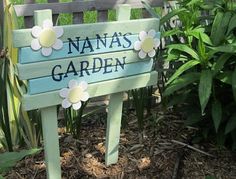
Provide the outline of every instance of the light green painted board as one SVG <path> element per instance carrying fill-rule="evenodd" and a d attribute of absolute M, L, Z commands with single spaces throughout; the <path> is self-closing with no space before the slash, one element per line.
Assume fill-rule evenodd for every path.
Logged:
<path fill-rule="evenodd" d="M 87 24 L 72 25 L 62 26 L 64 30 L 64 34 L 60 39 L 64 41 L 64 42 L 68 41 L 68 38 L 75 39 L 80 36 L 80 40 L 82 40 L 89 36 L 91 40 L 96 38 L 96 34 L 100 34 L 108 33 L 107 37 L 111 37 L 114 33 L 115 32 L 119 32 L 123 34 L 127 33 L 128 32 L 132 32 L 132 34 L 137 34 L 141 31 L 144 30 L 148 31 L 151 29 L 158 29 L 159 27 L 159 20 L 155 18 L 151 18 L 149 19 L 145 19 L 131 20 L 119 22 L 106 22 Z M 14 30 L 13 33 L 13 44 L 15 48 L 30 46 L 31 42 L 34 39 L 31 35 L 31 29 L 22 29 L 18 30 Z"/>
<path fill-rule="evenodd" d="M 107 122 L 106 135 L 106 146 L 105 159 L 105 163 L 107 166 L 118 162 L 118 149 L 120 137 L 121 120 L 122 116 L 123 96 L 123 91 L 119 93 L 111 94 L 110 97 L 108 112 Z M 122 21 L 130 19 L 131 11 L 131 7 L 128 5 L 122 5 L 120 6 L 119 6 L 116 12 L 117 14 L 117 19 L 118 21 Z"/>
<path fill-rule="evenodd" d="M 40 26 L 44 25 L 43 24 L 43 21 L 47 19 L 52 20 L 52 11 L 48 9 L 45 10 L 35 11 L 34 12 L 34 24 Z M 31 34 L 28 35 L 31 36 Z"/>
<path fill-rule="evenodd" d="M 122 115 L 123 97 L 123 92 L 119 92 L 121 93 L 116 93 L 111 95 L 110 97 L 108 109 L 107 123 L 106 132 L 106 146 L 105 159 L 105 163 L 107 166 L 118 162 L 118 150 L 120 137 L 121 119 Z"/>
<path fill-rule="evenodd" d="M 91 98 L 104 95 L 120 92 L 125 91 L 132 89 L 141 88 L 147 86 L 155 85 L 157 82 L 157 72 L 154 71 L 154 72 L 142 74 L 124 78 L 117 79 L 91 84 L 88 87 L 88 94 L 89 92 Z M 61 104 L 62 100 L 63 100 L 59 95 L 59 91 L 53 91 L 51 92 L 38 94 L 36 95 L 23 95 L 22 102 L 22 106 L 24 110 L 30 110 L 51 106 Z"/>
<path fill-rule="evenodd" d="M 57 130 L 58 130 L 57 121 L 57 107 L 55 106 L 51 106 L 53 107 L 49 107 L 41 109 L 42 126 L 43 132 L 43 141 L 45 158 L 46 162 L 47 178 L 48 179 L 60 179 L 61 177 L 60 157 L 59 148 L 59 140 Z"/>
<path fill-rule="evenodd" d="M 59 148 L 59 141 L 57 129 L 58 129 L 57 122 L 57 107 L 55 106 L 51 106 L 46 108 L 41 109 L 42 126 L 43 132 L 43 137 L 44 151 L 46 163 L 47 177 L 47 179 L 60 179 L 61 177 L 60 155 Z M 45 11 L 41 11 L 35 12 L 35 22 L 37 25 L 42 23 L 44 19 L 51 19 L 52 17 L 52 12 L 49 10 Z"/>
<path fill-rule="evenodd" d="M 125 51 L 113 53 L 107 53 L 103 54 L 86 56 L 73 58 L 62 59 L 55 61 L 49 61 L 37 63 L 23 64 L 17 64 L 18 73 L 19 79 L 23 80 L 41 77 L 50 76 L 52 72 L 53 67 L 56 65 L 61 65 L 61 71 L 66 71 L 68 66 L 71 61 L 74 65 L 77 72 L 81 69 L 81 65 L 80 62 L 84 60 L 88 61 L 89 65 L 88 69 L 92 69 L 94 64 L 94 58 L 98 57 L 103 59 L 108 58 L 117 58 L 121 60 L 124 56 L 125 57 L 126 64 L 137 62 L 145 60 L 147 60 L 150 58 L 142 59 L 138 58 L 138 53 L 133 50 L 129 50 L 131 51 Z M 98 68 L 102 65 L 99 64 L 101 64 L 99 60 L 95 60 L 96 67 Z M 116 61 L 112 61 L 113 65 L 115 65 Z"/>

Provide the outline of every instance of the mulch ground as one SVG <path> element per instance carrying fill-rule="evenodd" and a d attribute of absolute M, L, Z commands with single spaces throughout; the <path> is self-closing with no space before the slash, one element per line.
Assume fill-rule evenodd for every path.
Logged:
<path fill-rule="evenodd" d="M 105 166 L 105 117 L 104 113 L 93 115 L 85 119 L 82 126 L 80 139 L 76 140 L 70 135 L 65 133 L 63 128 L 60 129 L 60 146 L 62 173 L 62 178 L 67 179 L 90 178 L 135 178 L 140 179 L 159 178 L 163 179 L 188 178 L 209 178 L 207 179 L 219 178 L 236 179 L 236 154 L 225 149 L 218 150 L 213 144 L 206 143 L 204 144 L 189 144 L 188 142 L 197 129 L 184 126 L 183 121 L 180 116 L 169 111 L 165 112 L 154 112 L 152 116 L 147 119 L 142 134 L 138 131 L 137 120 L 133 112 L 129 112 L 129 116 L 124 116 L 126 125 L 122 128 L 121 133 L 119 149 L 119 159 L 118 163 L 110 166 Z M 8 179 L 39 179 L 46 178 L 46 175 L 43 150 L 41 153 L 31 157 L 27 157 L 16 165 L 10 172 L 4 176 Z"/>

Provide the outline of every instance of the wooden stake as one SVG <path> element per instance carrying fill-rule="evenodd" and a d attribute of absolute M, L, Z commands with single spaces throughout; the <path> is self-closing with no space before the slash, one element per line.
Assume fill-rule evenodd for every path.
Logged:
<path fill-rule="evenodd" d="M 107 127 L 106 130 L 106 148 L 105 159 L 105 163 L 107 166 L 113 164 L 117 163 L 118 159 L 118 149 L 120 136 L 121 120 L 122 115 L 123 99 L 123 92 L 119 93 L 111 94 L 108 109 Z M 130 19 L 131 7 L 128 5 L 122 5 L 118 7 L 117 12 L 117 20 L 119 21 L 126 20 Z"/>
<path fill-rule="evenodd" d="M 58 134 L 57 129 L 58 131 L 57 118 L 57 109 L 55 105 L 51 107 L 41 109 L 42 126 L 43 130 L 43 134 L 44 148 L 46 164 L 47 174 L 47 178 L 50 179 L 60 179 L 61 177 L 60 157 L 59 148 L 59 143 Z"/>

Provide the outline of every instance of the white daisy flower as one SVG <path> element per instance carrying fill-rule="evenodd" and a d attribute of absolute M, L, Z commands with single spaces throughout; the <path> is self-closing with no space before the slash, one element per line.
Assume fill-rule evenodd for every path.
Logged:
<path fill-rule="evenodd" d="M 153 57 L 154 57 L 156 53 L 156 49 L 160 46 L 160 39 L 156 38 L 155 39 L 156 33 L 157 32 L 153 29 L 151 29 L 148 33 L 144 31 L 142 31 L 139 33 L 139 37 L 140 41 L 136 41 L 134 44 L 134 49 L 137 51 L 139 51 L 139 54 L 138 54 L 141 59 L 144 59 L 147 55 L 152 58 Z"/>
<path fill-rule="evenodd" d="M 31 33 L 34 38 L 31 43 L 31 48 L 34 50 L 38 50 L 42 48 L 41 52 L 43 56 L 50 56 L 52 52 L 52 49 L 58 50 L 62 48 L 63 47 L 63 43 L 62 40 L 58 39 L 58 38 L 62 36 L 64 32 L 62 27 L 58 26 L 53 26 L 53 24 L 51 20 L 48 19 L 43 21 L 43 27 L 38 26 L 34 26 Z"/>
<path fill-rule="evenodd" d="M 88 92 L 84 91 L 86 90 L 88 86 L 87 82 L 83 81 L 78 84 L 79 83 L 75 80 L 70 80 L 68 86 L 70 87 L 68 88 L 64 88 L 60 90 L 59 94 L 62 98 L 66 98 L 62 101 L 62 107 L 65 108 L 69 108 L 72 104 L 72 106 L 74 110 L 78 110 L 81 106 L 82 105 L 81 101 L 85 102 L 86 101 L 89 99 L 89 95 Z"/>

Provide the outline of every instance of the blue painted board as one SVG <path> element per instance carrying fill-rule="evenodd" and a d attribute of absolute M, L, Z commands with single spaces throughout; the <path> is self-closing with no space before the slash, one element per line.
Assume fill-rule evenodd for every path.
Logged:
<path fill-rule="evenodd" d="M 119 51 L 123 51 L 133 49 L 133 45 L 138 39 L 138 34 L 134 35 L 126 36 L 127 39 L 130 40 L 130 44 L 127 40 L 123 38 L 119 38 L 121 46 L 119 46 L 119 43 L 112 43 L 113 44 L 111 48 L 108 47 L 110 46 L 112 39 L 113 38 L 107 38 L 107 47 L 104 47 L 100 42 L 100 47 L 101 48 L 97 49 L 97 39 L 94 39 L 90 40 L 91 44 L 93 48 L 92 52 L 90 48 L 84 48 L 84 53 L 81 53 L 82 48 L 84 44 L 83 40 L 79 42 L 80 51 L 77 51 L 72 45 L 71 48 L 71 53 L 68 54 L 69 50 L 69 42 L 65 42 L 62 49 L 58 50 L 53 50 L 52 54 L 50 56 L 46 57 L 41 54 L 41 50 L 35 51 L 30 48 L 32 47 L 25 47 L 20 49 L 19 56 L 19 62 L 22 64 L 38 62 L 55 60 L 65 58 L 76 57 L 102 53 L 114 52 Z M 160 34 L 159 31 L 156 35 L 156 38 L 160 38 Z"/>
<path fill-rule="evenodd" d="M 75 79 L 79 81 L 85 81 L 88 83 L 93 83 L 108 80 L 124 77 L 129 76 L 140 74 L 150 71 L 151 71 L 153 65 L 153 61 L 152 59 L 150 60 L 143 61 L 136 63 L 126 64 L 124 65 L 124 69 L 121 69 L 121 67 L 117 67 L 117 70 L 115 66 L 105 68 L 101 68 L 100 71 L 96 72 L 97 73 L 92 73 L 92 69 L 88 70 L 89 76 L 86 71 L 82 71 L 83 75 L 82 77 L 80 72 L 75 77 L 74 73 L 68 73 L 68 76 L 60 81 L 57 81 L 53 80 L 52 76 L 34 79 L 28 81 L 29 88 L 28 94 L 32 94 L 31 95 L 50 91 L 57 90 L 62 88 L 67 87 L 70 80 Z M 105 71 L 104 70 L 109 73 L 104 73 Z M 57 76 L 60 77 L 60 75 Z"/>

